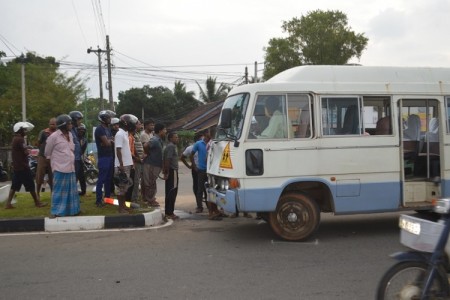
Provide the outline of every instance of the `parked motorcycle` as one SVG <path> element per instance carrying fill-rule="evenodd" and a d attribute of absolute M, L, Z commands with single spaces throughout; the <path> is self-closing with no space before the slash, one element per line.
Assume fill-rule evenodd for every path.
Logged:
<path fill-rule="evenodd" d="M 449 256 L 450 258 L 450 246 L 447 242 L 449 238 L 450 228 L 450 199 L 441 199 L 435 202 L 433 209 L 434 212 L 440 215 L 440 219 L 436 222 L 406 215 L 400 215 L 399 225 L 401 229 L 400 242 L 404 245 L 412 249 L 412 251 L 395 253 L 391 256 L 398 261 L 383 276 L 378 286 L 376 299 L 450 299 L 449 283 L 448 278 L 450 271 Z"/>
<path fill-rule="evenodd" d="M 95 158 L 92 152 L 92 150 L 89 154 L 84 157 L 83 162 L 83 167 L 84 169 L 86 182 L 90 185 L 94 185 L 97 183 L 98 177 L 98 170 L 95 165 Z"/>
<path fill-rule="evenodd" d="M 28 161 L 29 167 L 34 178 L 36 177 L 37 165 L 38 164 L 37 160 L 37 156 L 32 155 L 28 155 Z"/>
<path fill-rule="evenodd" d="M 3 162 L 1 160 L 0 162 L 0 182 L 8 181 L 8 174 L 4 168 L 3 166 Z"/>

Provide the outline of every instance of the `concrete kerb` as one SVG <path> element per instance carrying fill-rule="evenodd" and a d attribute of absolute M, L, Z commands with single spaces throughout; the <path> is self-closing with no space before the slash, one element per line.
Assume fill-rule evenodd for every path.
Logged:
<path fill-rule="evenodd" d="M 9 232 L 37 231 L 54 232 L 70 231 L 93 230 L 119 228 L 148 227 L 163 224 L 163 216 L 160 209 L 155 209 L 154 211 L 146 213 L 131 215 L 109 216 L 79 216 L 71 217 L 43 218 L 27 219 L 5 220 L 0 220 L 0 232 L 4 233 Z"/>

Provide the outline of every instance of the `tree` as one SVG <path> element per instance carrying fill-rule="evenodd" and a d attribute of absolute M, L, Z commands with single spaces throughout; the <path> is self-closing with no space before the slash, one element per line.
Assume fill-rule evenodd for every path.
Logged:
<path fill-rule="evenodd" d="M 347 15 L 339 11 L 327 11 L 315 10 L 300 18 L 294 18 L 289 21 L 283 21 L 282 30 L 288 33 L 288 38 L 272 38 L 269 42 L 268 47 L 264 48 L 265 52 L 265 62 L 264 79 L 266 80 L 286 69 L 305 64 L 322 65 L 340 65 L 348 63 L 349 60 L 354 57 L 360 58 L 363 50 L 367 47 L 368 39 L 362 33 L 356 34 L 348 25 Z"/>
<path fill-rule="evenodd" d="M 185 84 L 180 81 L 176 81 L 174 85 L 173 93 L 175 98 L 175 107 L 176 111 L 175 114 L 176 120 L 180 118 L 188 112 L 199 106 L 201 103 L 195 97 L 195 93 L 192 91 L 187 91 Z"/>
<path fill-rule="evenodd" d="M 28 52 L 25 56 L 17 58 L 5 65 L 0 65 L 0 111 L 5 112 L 0 123 L 0 145 L 5 145 L 11 143 L 12 129 L 12 125 L 17 122 L 22 120 L 21 64 L 25 64 L 25 73 L 26 117 L 28 121 L 35 125 L 36 129 L 31 132 L 28 139 L 33 145 L 36 141 L 36 137 L 40 130 L 48 127 L 48 122 L 50 118 L 74 110 L 85 89 L 83 81 L 78 78 L 78 74 L 71 76 L 67 76 L 59 72 L 59 65 L 53 57 L 41 57 L 32 52 Z"/>
<path fill-rule="evenodd" d="M 216 78 L 208 77 L 206 81 L 205 87 L 206 87 L 204 91 L 203 89 L 198 82 L 196 82 L 200 90 L 200 98 L 206 103 L 208 103 L 223 100 L 225 99 L 229 90 L 229 88 L 226 84 L 222 83 L 221 82 L 218 88 L 216 88 L 217 83 L 216 82 Z"/>

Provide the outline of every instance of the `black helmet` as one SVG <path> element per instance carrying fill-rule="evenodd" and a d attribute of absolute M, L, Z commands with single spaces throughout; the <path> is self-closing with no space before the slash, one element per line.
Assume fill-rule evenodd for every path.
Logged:
<path fill-rule="evenodd" d="M 111 118 L 115 117 L 116 113 L 110 110 L 101 110 L 98 115 L 98 119 L 101 123 L 108 124 L 109 124 Z"/>
<path fill-rule="evenodd" d="M 118 174 L 114 175 L 113 180 L 114 184 L 117 186 L 119 186 L 125 184 L 132 183 L 132 179 L 130 178 L 128 178 L 127 174 L 124 172 L 119 172 Z"/>
<path fill-rule="evenodd" d="M 70 118 L 71 116 L 72 122 L 75 126 L 78 119 L 82 119 L 84 118 L 82 113 L 79 111 L 71 111 L 69 114 Z"/>
<path fill-rule="evenodd" d="M 132 131 L 136 129 L 136 123 L 138 122 L 138 118 L 135 116 L 131 114 L 123 114 L 125 115 L 121 115 L 119 121 L 119 126 L 127 131 Z"/>
<path fill-rule="evenodd" d="M 63 115 L 59 115 L 56 119 L 56 122 L 57 128 L 61 129 L 62 128 L 66 125 L 69 124 L 72 120 L 72 119 L 69 115 L 65 114 L 61 114 Z"/>

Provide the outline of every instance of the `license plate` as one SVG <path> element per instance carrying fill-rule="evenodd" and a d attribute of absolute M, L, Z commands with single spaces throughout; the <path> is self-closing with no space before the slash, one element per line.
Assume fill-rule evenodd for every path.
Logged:
<path fill-rule="evenodd" d="M 421 225 L 420 223 L 411 221 L 406 219 L 400 218 L 399 223 L 399 227 L 404 230 L 410 233 L 417 235 L 419 235 L 421 230 Z"/>

